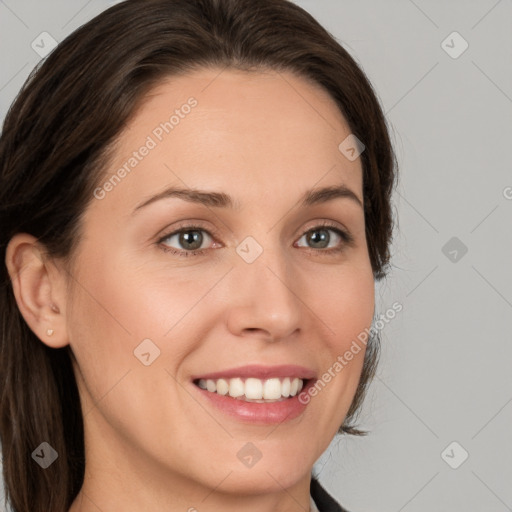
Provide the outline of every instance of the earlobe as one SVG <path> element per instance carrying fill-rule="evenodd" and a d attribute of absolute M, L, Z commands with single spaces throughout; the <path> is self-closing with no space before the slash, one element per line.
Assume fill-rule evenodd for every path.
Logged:
<path fill-rule="evenodd" d="M 63 275 L 59 273 L 45 254 L 41 245 L 34 236 L 24 233 L 17 233 L 9 242 L 6 252 L 6 263 L 16 301 L 21 314 L 30 328 L 41 341 L 52 348 L 60 348 L 69 344 L 66 328 L 64 306 L 65 302 L 64 290 L 67 289 L 62 284 Z"/>

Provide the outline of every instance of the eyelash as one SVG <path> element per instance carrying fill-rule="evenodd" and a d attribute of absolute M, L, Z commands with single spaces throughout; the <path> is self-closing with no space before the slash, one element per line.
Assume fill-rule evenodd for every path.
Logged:
<path fill-rule="evenodd" d="M 173 236 L 192 231 L 199 231 L 206 232 L 213 240 L 217 236 L 216 233 L 211 234 L 208 230 L 200 226 L 194 225 L 183 225 L 163 236 L 157 241 L 157 245 L 165 252 L 171 253 L 175 255 L 187 257 L 192 256 L 200 256 L 210 249 L 199 249 L 186 251 L 177 249 L 163 245 L 164 241 Z M 342 241 L 338 247 L 326 249 L 305 248 L 308 252 L 312 251 L 327 256 L 341 252 L 345 247 L 353 245 L 354 239 L 349 233 L 327 222 L 324 222 L 309 229 L 302 234 L 300 238 L 309 233 L 328 229 L 335 232 L 341 239 Z"/>

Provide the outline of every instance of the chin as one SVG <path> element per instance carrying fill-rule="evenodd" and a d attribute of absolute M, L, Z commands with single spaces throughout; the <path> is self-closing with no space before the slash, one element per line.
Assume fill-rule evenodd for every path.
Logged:
<path fill-rule="evenodd" d="M 293 444 L 289 443 L 270 443 L 267 447 L 263 441 L 253 443 L 262 449 L 259 452 L 249 443 L 240 450 L 240 462 L 237 457 L 236 463 L 225 471 L 226 476 L 231 469 L 233 471 L 226 480 L 226 485 L 232 486 L 235 492 L 251 494 L 270 493 L 280 491 L 284 488 L 292 487 L 305 477 L 310 475 L 317 456 L 309 451 L 306 443 Z M 249 454 L 246 461 L 244 461 L 245 452 Z M 250 455 L 257 456 L 251 460 Z"/>

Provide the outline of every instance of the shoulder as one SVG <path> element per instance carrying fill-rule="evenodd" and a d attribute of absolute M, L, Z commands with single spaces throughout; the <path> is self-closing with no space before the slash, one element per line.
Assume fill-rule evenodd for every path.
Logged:
<path fill-rule="evenodd" d="M 310 489 L 310 493 L 315 503 L 318 508 L 319 512 L 349 512 L 341 506 L 321 485 L 317 479 L 313 475 L 311 479 Z"/>

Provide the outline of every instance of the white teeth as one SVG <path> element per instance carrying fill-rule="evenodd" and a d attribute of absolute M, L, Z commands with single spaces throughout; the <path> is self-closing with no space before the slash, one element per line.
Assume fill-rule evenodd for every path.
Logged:
<path fill-rule="evenodd" d="M 287 377 L 283 379 L 275 378 L 266 379 L 248 378 L 245 381 L 240 378 L 222 379 L 201 379 L 197 382 L 199 387 L 210 392 L 215 392 L 221 395 L 228 395 L 234 398 L 238 398 L 257 401 L 266 401 L 264 400 L 276 401 L 285 398 L 295 396 L 303 387 L 303 379 Z"/>
<path fill-rule="evenodd" d="M 263 399 L 263 384 L 260 379 L 252 378 L 248 378 L 245 382 L 245 394 L 246 398 L 253 399 Z"/>
<path fill-rule="evenodd" d="M 224 379 L 218 379 L 216 383 L 216 392 L 221 395 L 225 395 L 228 393 L 229 389 L 229 383 Z"/>
<path fill-rule="evenodd" d="M 281 394 L 283 397 L 287 397 L 290 396 L 291 385 L 291 381 L 290 378 L 285 378 L 281 384 Z"/>
<path fill-rule="evenodd" d="M 277 378 L 273 378 L 265 381 L 263 385 L 263 398 L 268 399 L 276 399 L 281 398 L 282 394 L 281 389 L 281 381 Z"/>
<path fill-rule="evenodd" d="M 216 382 L 213 380 L 208 379 L 206 382 L 206 389 L 211 392 L 215 392 L 216 390 Z"/>
<path fill-rule="evenodd" d="M 293 379 L 291 382 L 290 390 L 290 394 L 291 396 L 295 396 L 297 394 L 298 390 L 299 383 L 299 379 Z"/>
<path fill-rule="evenodd" d="M 244 395 L 245 390 L 243 381 L 239 378 L 234 378 L 229 380 L 229 388 L 228 392 L 230 396 L 235 398 Z"/>

